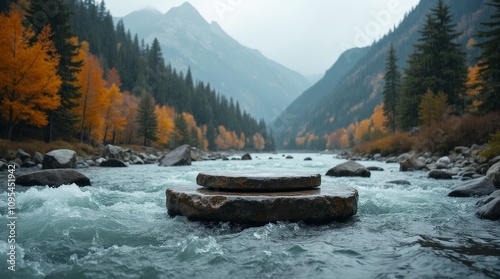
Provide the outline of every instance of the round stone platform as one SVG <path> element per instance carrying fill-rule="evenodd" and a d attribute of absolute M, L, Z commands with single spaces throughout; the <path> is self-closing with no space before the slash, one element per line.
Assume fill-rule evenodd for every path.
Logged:
<path fill-rule="evenodd" d="M 358 193 L 355 188 L 341 188 L 330 186 L 307 190 L 284 192 L 247 193 L 237 192 L 223 192 L 208 188 L 187 187 L 177 188 L 171 188 L 166 191 L 167 198 L 166 205 L 170 216 L 182 215 L 192 220 L 204 221 L 231 222 L 250 224 L 262 224 L 279 221 L 298 221 L 302 220 L 309 223 L 322 223 L 345 219 L 357 213 Z"/>
<path fill-rule="evenodd" d="M 305 189 L 317 187 L 321 185 L 321 174 L 302 174 L 298 173 L 294 174 L 285 173 L 281 174 L 275 172 L 271 173 L 259 172 L 247 172 L 242 173 L 238 172 L 210 173 L 199 173 L 196 179 L 198 185 L 215 189 L 251 192 L 260 191 L 281 191 L 285 190 L 290 191 L 301 189 Z"/>

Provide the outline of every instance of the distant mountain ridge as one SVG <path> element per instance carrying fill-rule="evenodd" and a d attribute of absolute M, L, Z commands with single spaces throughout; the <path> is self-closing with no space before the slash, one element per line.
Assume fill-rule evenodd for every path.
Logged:
<path fill-rule="evenodd" d="M 225 96 L 233 98 L 240 103 L 241 107 L 253 115 L 267 120 L 271 120 L 306 89 L 311 84 L 305 77 L 267 58 L 258 51 L 245 47 L 225 33 L 223 29 L 215 22 L 209 24 L 205 20 L 191 4 L 185 3 L 178 7 L 173 8 L 163 15 L 159 11 L 146 10 L 136 11 L 122 18 L 123 22 L 132 33 L 136 33 L 150 44 L 156 36 L 160 43 L 166 63 L 171 63 L 172 67 L 185 73 L 190 66 L 194 78 L 209 83 L 212 87 Z"/>
<path fill-rule="evenodd" d="M 381 92 L 383 87 L 383 78 L 385 71 L 385 60 L 391 43 L 395 48 L 399 59 L 398 66 L 402 74 L 407 65 L 407 58 L 413 51 L 413 47 L 420 35 L 419 31 L 429 10 L 436 5 L 437 0 L 421 0 L 419 4 L 409 13 L 397 28 L 372 45 L 363 49 L 355 49 L 346 51 L 333 66 L 328 70 L 320 81 L 307 90 L 289 106 L 273 123 L 272 129 L 278 132 L 275 134 L 277 147 L 282 149 L 284 143 L 309 133 L 321 136 L 328 134 L 340 128 L 347 128 L 350 124 L 370 117 L 376 105 L 382 102 Z M 463 33 L 458 42 L 467 53 L 469 65 L 475 64 L 474 59 L 479 51 L 475 48 L 466 47 L 470 39 L 474 37 L 480 27 L 480 23 L 489 18 L 490 12 L 485 4 L 488 0 L 469 0 L 457 1 L 445 0 L 446 4 L 450 6 L 458 31 Z M 348 56 L 350 61 L 345 61 Z"/>

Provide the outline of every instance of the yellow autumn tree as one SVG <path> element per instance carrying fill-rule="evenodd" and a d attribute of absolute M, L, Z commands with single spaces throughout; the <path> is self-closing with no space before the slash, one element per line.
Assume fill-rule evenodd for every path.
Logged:
<path fill-rule="evenodd" d="M 75 112 L 79 115 L 80 119 L 78 126 L 80 133 L 80 141 L 82 143 L 86 132 L 89 138 L 100 142 L 104 136 L 104 114 L 110 105 L 110 101 L 107 95 L 106 82 L 103 78 L 103 71 L 98 58 L 89 52 L 89 45 L 86 41 L 82 42 L 79 54 L 76 58 L 83 61 L 83 65 L 80 71 L 76 76 L 77 79 L 76 84 L 80 89 L 81 96 L 78 101 L 79 106 L 75 108 Z"/>
<path fill-rule="evenodd" d="M 447 95 L 443 92 L 439 92 L 436 96 L 432 90 L 428 90 L 423 96 L 419 108 L 419 115 L 421 122 L 422 126 L 431 126 L 444 121 L 449 114 L 450 110 L 447 101 Z"/>
<path fill-rule="evenodd" d="M 139 101 L 139 98 L 131 94 L 131 93 L 127 91 L 122 94 L 123 103 L 122 108 L 123 115 L 126 120 L 126 124 L 123 131 L 117 133 L 118 142 L 126 144 L 131 144 L 138 141 L 138 138 L 136 133 L 137 129 L 137 124 L 136 120 Z"/>
<path fill-rule="evenodd" d="M 57 109 L 60 105 L 60 97 L 58 93 L 61 84 L 61 80 L 57 73 L 57 69 L 59 62 L 59 57 L 56 52 L 53 42 L 49 40 L 51 33 L 50 27 L 45 27 L 37 36 L 30 26 L 23 25 L 21 15 L 16 10 L 12 10 L 8 15 L 0 13 L 0 114 L 7 122 L 7 138 L 11 140 L 13 128 L 21 122 L 38 127 L 46 126 L 48 122 L 45 111 Z"/>
<path fill-rule="evenodd" d="M 254 148 L 258 150 L 258 151 L 262 151 L 265 147 L 265 140 L 261 134 L 257 132 L 257 133 L 254 134 L 253 137 Z"/>
<path fill-rule="evenodd" d="M 166 106 L 161 106 L 161 107 L 157 105 L 155 109 L 156 111 L 158 122 L 158 138 L 157 143 L 161 145 L 165 145 L 169 143 L 170 139 L 173 135 L 174 131 L 174 123 L 173 118 L 170 113 L 169 108 Z"/>
<path fill-rule="evenodd" d="M 104 125 L 103 144 L 107 144 L 106 143 L 108 139 L 108 134 L 112 134 L 112 138 L 111 142 L 113 143 L 117 132 L 123 131 L 127 121 L 124 115 L 124 111 L 122 94 L 117 86 L 114 82 L 106 91 L 106 97 L 109 101 L 109 105 L 104 114 Z"/>

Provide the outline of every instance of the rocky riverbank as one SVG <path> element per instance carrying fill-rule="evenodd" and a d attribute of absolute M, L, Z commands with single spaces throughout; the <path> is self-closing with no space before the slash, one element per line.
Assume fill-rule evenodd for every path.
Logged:
<path fill-rule="evenodd" d="M 367 156 L 353 153 L 349 151 L 340 152 L 337 156 L 340 159 L 344 159 L 352 161 L 360 160 L 365 161 L 375 161 L 399 164 L 399 170 L 402 172 L 413 171 L 420 171 L 427 172 L 428 179 L 447 180 L 458 180 L 455 188 L 447 195 L 451 197 L 487 197 L 477 203 L 478 207 L 476 214 L 477 218 L 496 220 L 500 219 L 500 156 L 490 159 L 480 155 L 488 147 L 482 146 L 474 145 L 470 147 L 461 146 L 457 147 L 446 156 L 439 156 L 430 152 L 422 153 L 416 152 L 386 157 L 376 154 Z M 368 169 L 363 169 L 358 166 L 350 172 L 366 172 Z M 399 185 L 408 185 L 409 181 L 397 181 Z"/>

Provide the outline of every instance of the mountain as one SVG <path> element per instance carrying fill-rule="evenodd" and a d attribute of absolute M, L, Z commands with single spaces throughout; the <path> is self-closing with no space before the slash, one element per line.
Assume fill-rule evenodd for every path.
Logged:
<path fill-rule="evenodd" d="M 150 44 L 156 36 L 160 44 L 166 62 L 171 64 L 173 68 L 185 73 L 190 66 L 194 78 L 209 83 L 215 89 L 226 96 L 238 101 L 241 107 L 255 116 L 269 120 L 273 119 L 302 92 L 310 85 L 309 81 L 301 75 L 267 58 L 258 51 L 245 47 L 232 38 L 215 22 L 209 24 L 205 20 L 191 4 L 185 3 L 180 6 L 172 9 L 160 16 L 158 11 L 144 10 L 132 13 L 122 18 L 124 23 L 132 33 L 136 33 Z"/>
<path fill-rule="evenodd" d="M 310 133 L 320 136 L 331 133 L 340 128 L 346 128 L 352 123 L 369 118 L 373 112 L 374 108 L 382 102 L 383 77 L 385 72 L 385 62 L 389 47 L 392 43 L 399 57 L 398 66 L 401 71 L 407 66 L 406 60 L 413 51 L 413 46 L 420 36 L 419 32 L 430 9 L 436 6 L 437 0 L 421 0 L 419 4 L 406 16 L 399 26 L 377 42 L 370 46 L 362 49 L 354 49 L 346 51 L 315 85 L 308 89 L 285 110 L 272 124 L 272 129 L 274 130 L 278 148 L 284 148 L 283 144 L 292 139 Z M 469 65 L 473 65 L 478 54 L 477 48 L 470 47 L 469 41 L 474 37 L 480 27 L 480 22 L 488 21 L 492 10 L 485 5 L 486 1 L 469 0 L 459 1 L 446 0 L 445 4 L 449 5 L 459 32 L 463 32 L 458 42 L 467 53 Z"/>

